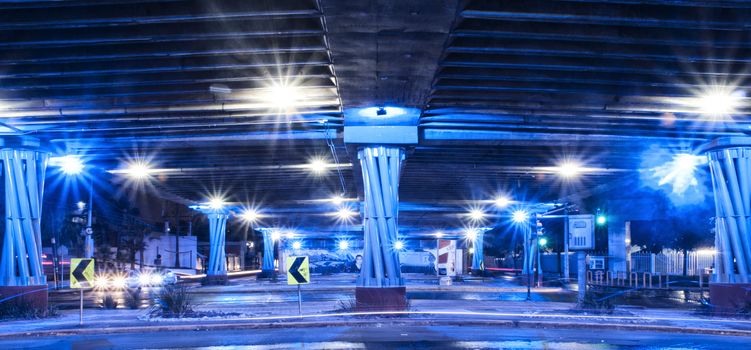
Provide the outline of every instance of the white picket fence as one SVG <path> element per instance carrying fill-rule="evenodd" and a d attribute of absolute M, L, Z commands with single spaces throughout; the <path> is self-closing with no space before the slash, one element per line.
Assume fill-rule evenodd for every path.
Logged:
<path fill-rule="evenodd" d="M 685 261 L 683 252 L 673 251 L 665 251 L 659 254 L 645 253 L 631 253 L 631 271 L 636 272 L 647 272 L 652 274 L 669 275 L 682 275 Z M 702 251 L 689 251 L 688 256 L 687 276 L 696 276 L 707 272 L 704 271 L 712 267 L 714 258 L 713 254 Z"/>

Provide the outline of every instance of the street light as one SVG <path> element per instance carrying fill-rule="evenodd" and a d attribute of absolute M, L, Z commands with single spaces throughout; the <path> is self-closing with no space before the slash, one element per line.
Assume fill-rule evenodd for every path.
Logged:
<path fill-rule="evenodd" d="M 215 196 L 210 198 L 207 204 L 208 204 L 209 208 L 213 209 L 214 210 L 218 210 L 222 209 L 225 205 L 225 200 L 218 196 Z"/>
<path fill-rule="evenodd" d="M 301 249 L 302 245 L 303 244 L 299 241 L 295 241 L 294 243 L 293 241 L 292 248 L 295 250 L 297 250 Z"/>
<path fill-rule="evenodd" d="M 128 164 L 127 168 L 123 171 L 127 176 L 136 180 L 141 180 L 145 179 L 149 177 L 153 171 L 149 163 L 143 160 L 137 160 Z"/>
<path fill-rule="evenodd" d="M 404 249 L 404 242 L 402 241 L 396 241 L 394 244 L 394 249 L 396 250 L 400 250 Z"/>
<path fill-rule="evenodd" d="M 351 218 L 357 214 L 357 213 L 353 211 L 348 208 L 344 207 L 345 208 L 341 208 L 336 212 L 336 216 L 340 219 L 343 220 L 347 220 Z"/>
<path fill-rule="evenodd" d="M 341 250 L 348 250 L 349 248 L 349 242 L 345 240 L 340 240 L 338 243 L 338 249 Z"/>
<path fill-rule="evenodd" d="M 259 214 L 255 209 L 249 208 L 247 209 L 246 209 L 239 215 L 241 219 L 248 223 L 252 223 L 256 222 L 259 218 Z"/>
<path fill-rule="evenodd" d="M 326 172 L 328 165 L 326 161 L 320 158 L 315 158 L 311 160 L 307 166 L 315 175 L 322 175 Z"/>
<path fill-rule="evenodd" d="M 512 213 L 512 221 L 515 223 L 521 223 L 527 221 L 528 215 L 527 211 L 521 210 L 517 210 Z"/>

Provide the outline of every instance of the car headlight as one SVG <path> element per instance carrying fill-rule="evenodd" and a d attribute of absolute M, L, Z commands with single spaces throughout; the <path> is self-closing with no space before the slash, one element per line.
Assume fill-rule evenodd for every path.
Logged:
<path fill-rule="evenodd" d="M 107 277 L 108 276 L 101 275 L 97 276 L 96 276 L 93 282 L 93 284 L 94 288 L 99 289 L 106 289 L 109 285 L 109 281 Z"/>
<path fill-rule="evenodd" d="M 139 284 L 144 285 L 148 285 L 151 281 L 151 275 L 147 273 L 143 273 L 139 275 Z"/>
<path fill-rule="evenodd" d="M 117 289 L 121 289 L 125 288 L 126 284 L 126 279 L 122 276 L 115 276 L 111 279 L 110 283 L 113 288 Z"/>
<path fill-rule="evenodd" d="M 163 280 L 163 277 L 160 275 L 156 274 L 152 274 L 150 277 L 150 283 L 154 285 L 158 285 L 162 284 Z"/>

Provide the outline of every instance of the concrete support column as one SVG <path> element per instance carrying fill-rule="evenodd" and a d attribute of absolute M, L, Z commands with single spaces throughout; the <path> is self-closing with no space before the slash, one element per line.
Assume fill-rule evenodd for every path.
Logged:
<path fill-rule="evenodd" d="M 404 282 L 401 276 L 398 251 L 393 247 L 397 240 L 398 232 L 397 220 L 398 214 L 398 191 L 399 179 L 404 152 L 402 148 L 385 146 L 362 147 L 357 154 L 362 168 L 365 201 L 363 222 L 364 234 L 364 242 L 363 263 L 360 275 L 357 282 L 358 286 L 373 287 L 403 286 Z"/>
<path fill-rule="evenodd" d="M 367 146 L 359 149 L 358 154 L 363 176 L 364 196 L 363 230 L 364 234 L 363 264 L 357 282 L 356 295 L 358 310 L 403 310 L 406 306 L 406 290 L 401 276 L 399 256 L 395 246 L 398 235 L 398 189 L 401 166 L 405 156 L 403 148 L 394 146 Z"/>
<path fill-rule="evenodd" d="M 226 223 L 229 216 L 228 212 L 221 210 L 215 210 L 208 213 L 210 233 L 210 249 L 209 262 L 207 270 L 207 278 L 206 282 L 210 284 L 221 284 L 227 282 L 227 272 L 225 246 L 226 240 Z"/>
<path fill-rule="evenodd" d="M 608 269 L 614 273 L 620 272 L 627 273 L 628 271 L 628 260 L 630 259 L 629 248 L 630 244 L 625 243 L 628 241 L 630 242 L 630 233 L 628 227 L 630 223 L 616 216 L 610 216 L 608 224 Z"/>
<path fill-rule="evenodd" d="M 38 141 L 31 139 L 19 139 L 12 143 L 4 139 L 1 152 L 3 166 L 2 173 L 4 184 L 5 214 L 5 228 L 0 266 L 0 286 L 23 286 L 46 285 L 46 278 L 42 268 L 42 252 L 40 220 L 45 174 L 48 158 L 48 154 L 31 147 L 35 142 L 38 147 Z"/>
<path fill-rule="evenodd" d="M 274 233 L 272 229 L 264 228 L 260 229 L 263 239 L 263 257 L 261 270 L 262 270 L 261 274 L 257 277 L 264 278 L 268 278 L 273 277 L 276 273 L 274 265 L 274 251 L 275 253 L 274 245 L 275 247 Z"/>
<path fill-rule="evenodd" d="M 487 228 L 476 228 L 475 231 L 474 238 L 472 244 L 474 251 L 472 258 L 472 272 L 479 272 L 484 271 L 484 251 L 483 247 L 484 241 L 484 233 L 490 229 Z"/>
<path fill-rule="evenodd" d="M 751 269 L 751 191 L 751 138 L 742 137 L 740 138 L 720 138 L 704 146 L 708 159 L 708 164 L 711 172 L 716 211 L 715 227 L 716 231 L 716 250 L 713 282 L 710 286 L 710 300 L 721 311 L 734 311 L 749 302 L 747 289 L 751 287 L 749 276 Z"/>

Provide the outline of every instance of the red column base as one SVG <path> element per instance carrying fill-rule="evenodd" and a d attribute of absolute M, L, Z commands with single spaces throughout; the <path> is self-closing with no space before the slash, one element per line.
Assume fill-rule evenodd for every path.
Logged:
<path fill-rule="evenodd" d="M 720 313 L 736 313 L 742 309 L 747 307 L 751 307 L 751 283 L 710 283 L 709 287 L 710 291 L 710 301 L 714 308 L 715 312 Z"/>
<path fill-rule="evenodd" d="M 28 306 L 46 312 L 48 308 L 48 285 L 36 285 L 34 286 L 0 286 L 0 300 L 7 298 L 12 298 L 5 301 L 2 304 L 13 305 Z"/>
<path fill-rule="evenodd" d="M 356 301 L 356 311 L 360 312 L 375 311 L 407 311 L 406 287 L 401 287 L 388 287 L 384 288 L 366 287 L 356 287 L 355 291 Z"/>

